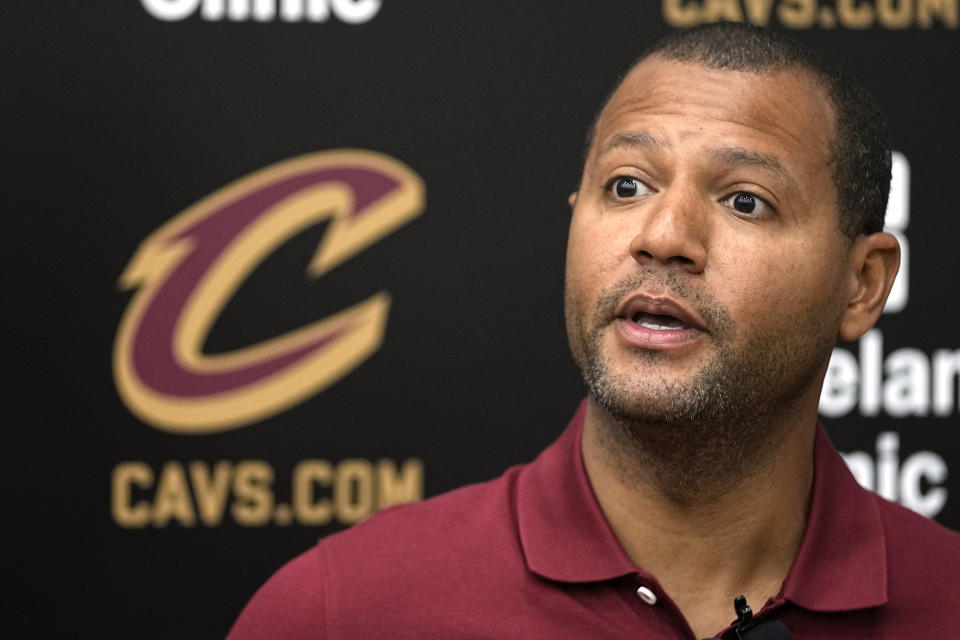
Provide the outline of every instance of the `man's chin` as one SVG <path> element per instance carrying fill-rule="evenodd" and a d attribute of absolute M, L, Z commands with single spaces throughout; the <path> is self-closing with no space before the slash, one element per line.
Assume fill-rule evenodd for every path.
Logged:
<path fill-rule="evenodd" d="M 635 423 L 645 423 L 663 425 L 672 424 L 681 425 L 693 422 L 700 423 L 710 418 L 716 399 L 702 387 L 689 378 L 682 378 L 671 380 L 661 378 L 657 382 L 641 386 L 617 384 L 606 379 L 590 385 L 591 398 L 598 406 L 615 419 Z"/>
<path fill-rule="evenodd" d="M 646 403 L 661 400 L 678 390 L 694 388 L 697 384 L 701 383 L 711 369 L 715 367 L 714 354 L 702 348 L 696 350 L 676 351 L 615 348 L 606 350 L 603 356 L 602 377 L 607 380 L 607 385 L 620 389 L 619 395 L 625 398 L 634 396 Z"/>
<path fill-rule="evenodd" d="M 728 395 L 723 383 L 722 357 L 714 351 L 710 342 L 702 341 L 688 349 L 674 350 L 641 349 L 626 345 L 617 339 L 615 332 L 606 331 L 596 335 L 592 342 L 584 341 L 588 347 L 592 344 L 594 348 L 585 350 L 584 359 L 578 359 L 578 365 L 593 399 L 605 412 L 622 421 L 667 424 L 700 421 L 711 417 L 712 409 Z"/>

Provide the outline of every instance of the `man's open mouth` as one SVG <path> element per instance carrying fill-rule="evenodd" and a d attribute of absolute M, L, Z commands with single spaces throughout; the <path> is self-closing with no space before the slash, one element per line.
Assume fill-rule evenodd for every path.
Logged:
<path fill-rule="evenodd" d="M 707 332 L 704 323 L 697 313 L 676 300 L 663 296 L 651 296 L 641 292 L 630 297 L 623 301 L 617 310 L 617 317 L 642 329 L 653 331 L 692 331 Z"/>
<path fill-rule="evenodd" d="M 631 321 L 639 326 L 649 329 L 658 331 L 677 330 L 683 330 L 693 328 L 680 319 L 670 315 L 666 315 L 644 312 L 637 312 L 631 317 Z"/>

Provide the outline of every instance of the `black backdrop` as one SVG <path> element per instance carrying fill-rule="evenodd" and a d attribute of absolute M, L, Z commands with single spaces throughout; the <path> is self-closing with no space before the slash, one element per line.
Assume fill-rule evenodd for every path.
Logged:
<path fill-rule="evenodd" d="M 909 247 L 907 278 L 868 343 L 841 345 L 824 411 L 830 433 L 863 481 L 954 528 L 960 527 L 960 444 L 958 440 L 958 211 L 955 174 L 960 163 L 957 1 L 845 2 L 554 1 L 549 3 L 368 0 L 249 2 L 261 19 L 244 13 L 248 2 L 193 0 L 133 0 L 91 3 L 35 1 L 5 6 L 2 21 L 7 307 L 9 381 L 6 432 L 13 506 L 6 516 L 18 603 L 13 619 L 35 634 L 80 637 L 221 637 L 250 595 L 281 563 L 323 536 L 393 500 L 426 496 L 497 475 L 509 465 L 529 460 L 563 428 L 584 391 L 567 353 L 562 317 L 562 276 L 569 193 L 576 184 L 584 127 L 615 77 L 645 45 L 670 30 L 698 20 L 749 15 L 785 30 L 835 59 L 874 92 L 892 121 L 904 196 L 889 220 Z M 206 354 L 230 353 L 316 321 L 385 290 L 393 297 L 380 347 L 331 385 L 236 429 L 210 425 L 203 434 L 150 418 L 119 393 L 113 363 L 118 328 L 135 295 L 117 282 L 149 234 L 221 187 L 281 161 L 342 148 L 375 151 L 408 166 L 425 184 L 421 212 L 317 279 L 304 272 L 329 226 L 321 220 L 275 246 L 231 297 L 202 344 Z M 311 6 L 324 21 L 294 16 L 300 5 Z"/>

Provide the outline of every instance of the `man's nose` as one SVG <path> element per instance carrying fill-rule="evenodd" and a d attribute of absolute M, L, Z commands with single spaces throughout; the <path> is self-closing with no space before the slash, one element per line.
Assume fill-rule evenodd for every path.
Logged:
<path fill-rule="evenodd" d="M 709 203 L 695 193 L 679 189 L 662 191 L 658 200 L 650 203 L 650 207 L 640 215 L 636 234 L 630 244 L 631 255 L 642 266 L 661 265 L 681 268 L 691 273 L 701 273 L 706 266 L 707 252 L 707 239 L 709 235 Z"/>

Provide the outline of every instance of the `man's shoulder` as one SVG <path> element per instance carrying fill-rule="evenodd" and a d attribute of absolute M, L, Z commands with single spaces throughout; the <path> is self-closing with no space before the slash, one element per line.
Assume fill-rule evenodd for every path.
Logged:
<path fill-rule="evenodd" d="M 930 519 L 900 505 L 873 494 L 878 507 L 883 524 L 886 541 L 890 578 L 892 582 L 906 578 L 915 579 L 919 576 L 926 576 L 931 586 L 944 580 L 960 588 L 960 533 L 947 528 Z"/>
<path fill-rule="evenodd" d="M 259 590 L 241 614 L 231 633 L 230 639 L 269 637 L 324 637 L 323 630 L 335 637 L 363 628 L 365 633 L 390 635 L 390 630 L 382 625 L 402 623 L 431 610 L 438 622 L 449 617 L 452 621 L 467 611 L 456 611 L 471 601 L 470 590 L 498 588 L 509 594 L 511 585 L 526 578 L 515 517 L 515 482 L 523 466 L 512 467 L 495 480 L 463 487 L 420 502 L 388 507 L 348 529 L 328 536 L 281 568 Z M 280 624 L 285 634 L 278 636 L 259 632 Z M 437 607 L 446 607 L 448 616 L 436 616 Z M 371 605 L 379 613 L 370 617 Z"/>
<path fill-rule="evenodd" d="M 922 637 L 955 637 L 957 618 L 953 594 L 960 592 L 960 534 L 945 527 L 900 505 L 874 495 L 880 514 L 886 546 L 886 577 L 887 603 L 879 612 L 886 627 L 894 628 L 897 620 L 905 630 L 910 630 Z"/>
<path fill-rule="evenodd" d="M 516 465 L 496 479 L 459 488 L 423 501 L 389 507 L 348 529 L 321 540 L 318 547 L 335 566 L 342 557 L 350 556 L 352 564 L 359 559 L 374 564 L 402 562 L 412 560 L 421 565 L 428 560 L 446 559 L 450 553 L 460 554 L 471 548 L 479 548 L 493 544 L 502 545 L 516 539 L 515 486 L 517 477 L 524 467 Z"/>

